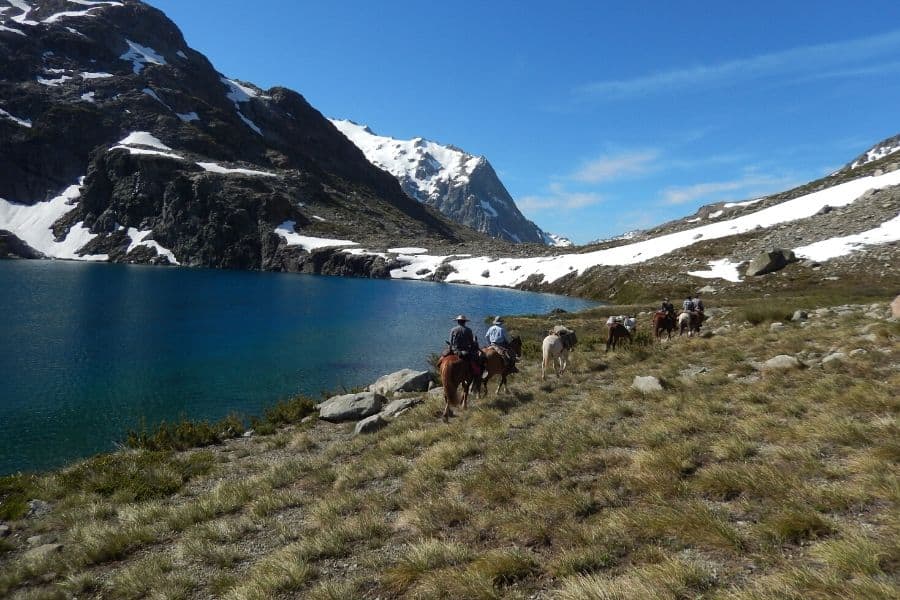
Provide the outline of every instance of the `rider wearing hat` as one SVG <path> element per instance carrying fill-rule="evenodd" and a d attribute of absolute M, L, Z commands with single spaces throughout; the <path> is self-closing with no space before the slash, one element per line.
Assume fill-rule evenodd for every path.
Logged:
<path fill-rule="evenodd" d="M 457 326 L 452 329 L 450 333 L 449 343 L 451 353 L 464 358 L 477 358 L 479 351 L 478 345 L 475 340 L 473 332 L 467 326 L 468 318 L 464 315 L 460 314 L 455 319 Z"/>
<path fill-rule="evenodd" d="M 503 319 L 499 316 L 494 319 L 493 324 L 487 331 L 485 335 L 489 343 L 497 348 L 507 364 L 507 369 L 508 373 L 517 373 L 518 371 L 515 365 L 516 360 L 516 356 L 510 349 L 510 339 L 503 325 Z"/>
<path fill-rule="evenodd" d="M 674 318 L 675 314 L 675 309 L 674 305 L 670 302 L 668 297 L 662 299 L 663 300 L 661 304 L 661 311 Z"/>

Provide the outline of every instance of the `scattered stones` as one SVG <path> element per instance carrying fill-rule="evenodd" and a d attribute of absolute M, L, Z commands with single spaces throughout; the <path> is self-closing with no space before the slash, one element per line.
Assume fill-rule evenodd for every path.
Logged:
<path fill-rule="evenodd" d="M 643 393 L 654 393 L 663 391 L 663 388 L 659 379 L 653 376 L 635 376 L 631 387 Z"/>
<path fill-rule="evenodd" d="M 775 322 L 770 325 L 769 330 L 774 332 L 777 331 L 781 331 L 785 329 L 786 329 L 786 327 L 783 323 L 779 322 Z"/>
<path fill-rule="evenodd" d="M 423 392 L 428 390 L 429 383 L 433 381 L 433 376 L 431 372 L 427 371 L 417 371 L 410 369 L 402 369 L 402 370 L 383 376 L 374 383 L 367 387 L 368 391 L 386 395 L 401 392 Z"/>
<path fill-rule="evenodd" d="M 790 320 L 796 322 L 801 321 L 805 321 L 810 317 L 806 311 L 797 309 L 793 314 Z"/>
<path fill-rule="evenodd" d="M 749 276 L 758 276 L 777 271 L 782 269 L 789 264 L 797 261 L 793 251 L 784 249 L 773 249 L 760 254 L 749 263 L 746 273 Z"/>
<path fill-rule="evenodd" d="M 687 368 L 680 371 L 679 373 L 681 377 L 687 379 L 691 379 L 701 374 L 706 373 L 710 371 L 707 367 L 701 366 L 692 366 Z"/>
<path fill-rule="evenodd" d="M 374 392 L 365 392 L 361 393 L 341 395 L 333 397 L 318 405 L 320 419 L 332 422 L 356 421 L 378 413 L 385 402 L 385 398 L 381 395 Z"/>
<path fill-rule="evenodd" d="M 380 413 L 368 417 L 359 421 L 354 428 L 354 435 L 365 434 L 372 433 L 381 429 L 389 423 Z"/>
<path fill-rule="evenodd" d="M 422 403 L 424 400 L 420 398 L 409 398 L 405 399 L 398 399 L 391 402 L 385 406 L 379 414 L 383 417 L 390 419 L 395 417 L 416 405 Z"/>
<path fill-rule="evenodd" d="M 32 518 L 40 517 L 48 514 L 51 510 L 50 505 L 44 501 L 36 499 L 31 499 L 28 503 L 27 517 Z"/>
<path fill-rule="evenodd" d="M 784 370 L 797 369 L 801 367 L 801 363 L 796 357 L 788 355 L 778 355 L 765 361 L 761 367 L 765 370 Z"/>

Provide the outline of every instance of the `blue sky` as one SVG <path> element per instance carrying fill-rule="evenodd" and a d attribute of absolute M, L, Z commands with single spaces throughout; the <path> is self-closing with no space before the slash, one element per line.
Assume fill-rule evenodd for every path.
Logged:
<path fill-rule="evenodd" d="M 190 46 L 206 54 L 222 73 L 263 86 L 283 85 L 299 91 L 324 114 L 368 124 L 376 133 L 401 138 L 424 137 L 487 156 L 524 213 L 545 230 L 569 236 L 580 244 L 692 213 L 701 205 L 723 200 L 740 200 L 782 190 L 832 172 L 881 139 L 900 132 L 900 2 L 793 1 L 717 2 L 487 2 L 342 1 L 301 3 L 294 0 L 150 0 L 179 24 Z"/>

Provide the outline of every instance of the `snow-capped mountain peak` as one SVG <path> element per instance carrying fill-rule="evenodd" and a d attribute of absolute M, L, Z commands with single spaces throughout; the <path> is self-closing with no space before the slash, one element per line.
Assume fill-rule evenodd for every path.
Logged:
<path fill-rule="evenodd" d="M 371 163 L 395 176 L 410 197 L 434 207 L 452 219 L 491 236 L 518 243 L 526 242 L 556 245 L 563 239 L 550 238 L 533 223 L 524 217 L 485 157 L 469 154 L 457 146 L 442 144 L 420 137 L 404 140 L 376 134 L 367 126 L 348 120 L 332 119 L 332 123 L 352 142 L 360 149 Z"/>

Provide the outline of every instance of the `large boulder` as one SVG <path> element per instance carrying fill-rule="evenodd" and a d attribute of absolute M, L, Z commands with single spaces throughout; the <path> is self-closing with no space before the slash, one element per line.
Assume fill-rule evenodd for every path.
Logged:
<path fill-rule="evenodd" d="M 631 387 L 645 394 L 650 393 L 662 392 L 663 388 L 659 379 L 653 376 L 635 376 Z"/>
<path fill-rule="evenodd" d="M 320 419 L 332 422 L 356 421 L 378 413 L 386 400 L 383 396 L 374 392 L 364 392 L 362 393 L 350 394 L 335 396 L 318 405 Z"/>
<path fill-rule="evenodd" d="M 802 365 L 796 357 L 788 355 L 778 355 L 769 359 L 763 363 L 762 368 L 765 370 L 788 370 L 801 368 Z"/>
<path fill-rule="evenodd" d="M 376 414 L 359 421 L 354 428 L 354 435 L 373 433 L 381 429 L 387 425 L 389 421 L 383 418 L 381 414 Z"/>
<path fill-rule="evenodd" d="M 746 275 L 751 276 L 757 276 L 762 275 L 780 270 L 789 264 L 798 261 L 792 250 L 780 249 L 774 249 L 763 252 L 751 261 L 747 268 Z"/>
<path fill-rule="evenodd" d="M 402 369 L 402 370 L 383 376 L 368 387 L 369 391 L 387 395 L 397 392 L 423 392 L 428 390 L 428 385 L 433 379 L 432 373 L 428 371 L 417 371 L 410 369 Z"/>

